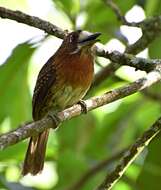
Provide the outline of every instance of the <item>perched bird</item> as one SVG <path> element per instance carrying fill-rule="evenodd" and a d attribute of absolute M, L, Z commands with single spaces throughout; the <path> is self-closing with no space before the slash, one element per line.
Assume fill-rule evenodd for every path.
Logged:
<path fill-rule="evenodd" d="M 33 111 L 33 120 L 35 121 L 39 120 L 48 115 L 52 114 L 52 115 L 78 102 L 83 98 L 90 86 L 92 81 L 94 72 L 93 59 L 93 54 L 91 50 L 92 45 L 97 41 L 97 37 L 101 34 L 99 33 L 91 33 L 84 31 L 79 30 L 70 33 L 65 37 L 60 47 L 57 51 L 47 62 L 42 68 L 39 73 L 34 91 L 33 99 L 32 103 Z M 31 137 L 24 162 L 22 174 L 25 175 L 29 173 L 35 175 L 42 171 L 44 163 L 47 142 L 49 133 L 49 129 L 48 129 L 36 136 Z"/>

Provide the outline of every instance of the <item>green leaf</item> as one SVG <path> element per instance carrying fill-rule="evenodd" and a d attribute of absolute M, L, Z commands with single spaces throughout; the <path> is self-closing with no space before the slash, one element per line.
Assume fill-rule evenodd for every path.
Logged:
<path fill-rule="evenodd" d="M 71 1 L 67 0 L 53 0 L 53 1 L 58 8 L 63 12 L 70 18 L 74 18 L 77 14 L 80 8 L 80 4 L 79 0 L 69 0 Z"/>
<path fill-rule="evenodd" d="M 146 2 L 145 11 L 147 16 L 152 16 L 158 14 L 160 14 L 161 12 L 161 7 L 160 0 L 147 0 Z"/>
<path fill-rule="evenodd" d="M 15 161 L 15 163 L 22 161 L 24 158 L 25 153 L 27 146 L 25 143 L 21 142 L 21 143 L 16 144 L 7 148 L 2 151 L 1 149 L 0 154 L 0 158 L 1 162 L 3 162 L 4 165 L 5 163 L 6 162 Z"/>
<path fill-rule="evenodd" d="M 126 4 L 125 1 L 119 0 L 115 0 L 117 1 L 114 1 L 118 6 L 123 14 L 124 14 L 129 10 L 135 5 L 136 5 L 136 2 L 138 1 L 134 0 L 128 0 L 128 1 Z"/>
<path fill-rule="evenodd" d="M 154 1 L 148 0 L 146 3 L 146 7 L 145 11 L 147 16 L 149 16 L 160 15 L 161 13 L 161 5 L 160 0 L 152 0 Z M 151 58 L 159 58 L 157 59 L 161 58 L 161 37 L 159 36 L 150 44 L 149 49 L 149 54 Z"/>
<path fill-rule="evenodd" d="M 161 52 L 160 54 L 161 50 L 161 37 L 158 37 L 150 44 L 149 49 L 149 54 L 150 58 L 155 58 L 160 59 L 161 57 Z"/>
<path fill-rule="evenodd" d="M 131 128 L 131 122 L 133 114 L 138 110 L 137 104 L 135 99 L 134 98 L 135 94 L 134 96 L 126 98 L 126 100 L 119 105 L 117 106 L 116 102 L 105 106 L 103 106 L 107 108 L 111 106 L 111 108 L 114 107 L 114 103 L 116 105 L 116 109 L 115 110 L 108 113 L 101 113 L 102 108 L 101 107 L 98 111 L 102 117 L 102 115 L 104 115 L 101 121 L 102 122 L 96 123 L 96 127 L 91 136 L 91 139 L 89 144 L 87 145 L 86 150 L 86 155 L 90 158 L 96 159 L 100 160 L 107 157 L 107 155 L 112 154 L 116 151 L 115 150 L 128 145 L 132 140 L 132 138 L 130 138 L 135 130 L 137 130 L 137 128 Z M 122 125 L 124 126 L 125 131 L 124 133 L 120 132 L 121 133 L 119 139 L 118 138 L 118 134 L 117 132 Z M 125 137 L 125 135 L 128 131 L 128 136 Z M 129 99 L 133 99 L 130 102 Z M 128 113 L 129 117 L 126 117 Z M 116 148 L 115 145 L 119 145 Z M 112 146 L 112 151 L 111 149 Z"/>
<path fill-rule="evenodd" d="M 57 165 L 59 177 L 59 181 L 56 189 L 64 189 L 71 184 L 76 181 L 82 172 L 84 172 L 87 167 L 86 163 L 85 163 L 84 159 L 74 152 L 68 149 L 66 149 L 60 156 L 58 162 L 57 160 L 58 167 Z"/>
<path fill-rule="evenodd" d="M 4 64 L 0 66 L 0 103 L 1 107 L 0 114 L 0 123 L 6 118 L 10 118 L 10 123 L 12 127 L 17 127 L 17 125 L 31 118 L 31 98 L 29 92 L 28 84 L 27 81 L 28 67 L 29 61 L 35 49 L 30 44 L 24 43 L 19 45 L 13 50 L 13 51 L 11 55 Z"/>
<path fill-rule="evenodd" d="M 139 189 L 154 190 L 159 190 L 161 186 L 161 153 L 160 149 L 161 145 L 161 134 L 159 134 L 152 142 L 148 147 L 148 154 L 145 160 L 145 162 L 142 170 L 137 180 L 137 184 L 139 187 Z"/>

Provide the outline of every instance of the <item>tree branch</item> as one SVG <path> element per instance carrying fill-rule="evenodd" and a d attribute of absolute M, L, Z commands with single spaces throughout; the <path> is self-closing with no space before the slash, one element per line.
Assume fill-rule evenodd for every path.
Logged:
<path fill-rule="evenodd" d="M 161 59 L 147 59 L 136 57 L 130 54 L 123 53 L 117 52 L 119 51 L 114 51 L 110 53 L 107 51 L 97 49 L 97 55 L 103 57 L 110 59 L 111 61 L 119 64 L 120 65 L 127 65 L 136 68 L 136 70 L 140 70 L 144 71 L 149 72 L 155 69 L 157 68 L 155 67 L 160 67 L 161 63 Z"/>
<path fill-rule="evenodd" d="M 60 28 L 55 25 L 51 24 L 51 23 L 34 16 L 31 16 L 20 11 L 15 11 L 2 7 L 0 7 L 0 17 L 9 19 L 14 20 L 21 23 L 40 29 L 46 32 L 47 33 L 55 36 L 62 39 L 65 35 L 66 32 L 64 31 Z"/>
<path fill-rule="evenodd" d="M 137 70 L 141 70 L 144 71 L 149 72 L 161 66 L 161 59 L 148 59 L 137 57 L 136 57 L 133 55 L 125 53 L 121 53 L 117 51 L 114 51 L 110 53 L 109 52 L 104 50 L 105 49 L 97 49 L 97 55 L 101 57 L 103 57 L 108 59 L 113 62 L 111 63 L 105 67 L 100 71 L 96 74 L 93 83 L 92 88 L 97 86 L 109 76 L 111 76 L 120 66 L 125 65 L 133 67 Z"/>
<path fill-rule="evenodd" d="M 140 24 L 141 30 L 142 28 L 142 33 L 143 33 L 140 39 L 135 42 L 134 44 L 130 45 L 127 47 L 125 52 L 128 53 L 138 54 L 138 53 L 142 51 L 153 41 L 161 34 L 161 14 L 160 16 L 156 16 L 143 20 Z"/>
<path fill-rule="evenodd" d="M 5 18 L 11 19 L 24 24 L 38 28 L 44 31 L 49 34 L 53 35 L 59 38 L 63 39 L 64 35 L 65 36 L 67 31 L 64 31 L 60 28 L 54 25 L 49 22 L 43 20 L 37 17 L 29 15 L 19 11 L 15 11 L 2 7 L 0 7 L 0 17 Z M 135 43 L 126 48 L 126 53 L 131 53 L 136 54 L 146 48 L 148 45 L 150 43 L 160 34 L 161 30 L 161 16 L 156 16 L 146 19 L 139 23 L 139 27 L 141 27 L 143 31 L 143 36 Z M 120 15 L 122 14 L 120 13 L 119 13 Z M 135 24 L 138 25 L 138 23 Z M 112 0 L 108 0 L 110 1 Z"/>
<path fill-rule="evenodd" d="M 130 84 L 110 91 L 100 96 L 97 96 L 92 98 L 85 101 L 87 108 L 88 112 L 89 111 L 107 104 L 135 93 L 138 91 L 142 90 L 161 80 L 161 70 L 156 70 L 151 72 L 145 77 L 141 78 Z M 31 123 L 32 124 L 25 125 L 13 131 L 6 134 L 0 136 L 0 149 L 3 149 L 13 144 L 15 144 L 27 138 L 43 131 L 48 128 L 55 128 L 57 127 L 53 120 L 52 120 L 50 116 L 39 121 Z M 81 106 L 77 104 L 63 111 L 58 113 L 57 116 L 59 118 L 60 122 L 62 122 L 73 117 L 75 117 L 81 114 L 82 112 Z"/>
<path fill-rule="evenodd" d="M 111 173 L 107 175 L 104 181 L 97 189 L 98 190 L 110 190 L 114 185 L 121 177 L 124 173 L 128 167 L 135 159 L 143 150 L 150 142 L 161 130 L 161 118 L 159 118 L 151 127 L 151 128 L 146 131 L 131 147 L 125 154 L 118 165 L 116 167 Z"/>

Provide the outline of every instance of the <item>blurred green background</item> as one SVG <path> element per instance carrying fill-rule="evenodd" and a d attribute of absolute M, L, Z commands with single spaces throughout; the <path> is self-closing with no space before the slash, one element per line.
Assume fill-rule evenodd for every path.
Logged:
<path fill-rule="evenodd" d="M 45 189 L 66 190 L 76 182 L 88 170 L 116 153 L 134 142 L 136 138 L 140 135 L 160 116 L 161 106 L 160 83 L 149 89 L 148 93 L 139 93 L 107 105 L 88 113 L 87 115 L 82 115 L 69 121 L 64 122 L 60 128 L 55 131 L 51 130 L 50 136 L 47 149 L 45 167 L 41 175 L 35 177 L 29 176 L 21 177 L 21 168 L 26 150 L 27 146 L 27 140 L 10 147 L 0 152 L 0 190 L 24 190 Z M 44 32 L 34 28 L 12 21 L 4 19 L 0 19 L 0 103 L 1 107 L 0 112 L 0 133 L 5 133 L 17 127 L 23 123 L 32 120 L 31 113 L 31 106 L 32 94 L 38 72 L 42 66 L 61 44 L 61 40 L 51 36 L 44 39 Z M 135 42 L 141 35 L 141 29 L 124 26 L 117 19 L 113 11 L 100 0 L 10 0 L 0 0 L 0 5 L 15 10 L 20 10 L 32 15 L 45 19 L 64 29 L 75 29 L 79 28 L 90 31 L 102 33 L 101 40 L 107 50 L 118 50 L 123 52 L 127 45 Z M 125 174 L 112 190 L 161 190 L 161 137 L 159 134 L 128 169 Z M 139 21 L 147 17 L 159 14 L 161 13 L 161 0 L 127 0 L 126 2 L 122 0 L 115 0 L 116 3 L 129 21 Z M 133 81 L 138 78 L 145 75 L 145 73 L 125 66 L 116 71 L 115 76 L 106 76 L 108 78 L 88 92 L 87 98 L 97 95 L 114 88 L 125 85 L 129 81 Z M 106 173 L 111 171 L 117 162 L 115 161 L 105 167 L 90 179 L 79 189 L 84 190 L 91 190 L 98 186 L 103 180 Z M 142 52 L 138 55 L 147 58 L 161 58 L 161 36 Z M 96 58 L 95 74 L 109 64 L 108 60 L 101 58 Z M 157 100 L 153 95 L 160 96 Z"/>

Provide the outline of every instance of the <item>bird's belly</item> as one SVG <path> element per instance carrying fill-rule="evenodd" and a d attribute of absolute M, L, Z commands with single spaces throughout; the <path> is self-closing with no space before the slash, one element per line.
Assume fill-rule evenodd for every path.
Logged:
<path fill-rule="evenodd" d="M 88 89 L 84 89 L 80 87 L 74 88 L 73 90 L 72 86 L 66 86 L 63 88 L 58 90 L 57 93 L 56 92 L 52 98 L 51 105 L 52 103 L 51 107 L 52 107 L 50 111 L 53 110 L 53 112 L 61 111 L 62 110 L 70 106 L 71 106 L 76 103 L 82 98 L 83 98 L 86 93 Z"/>

